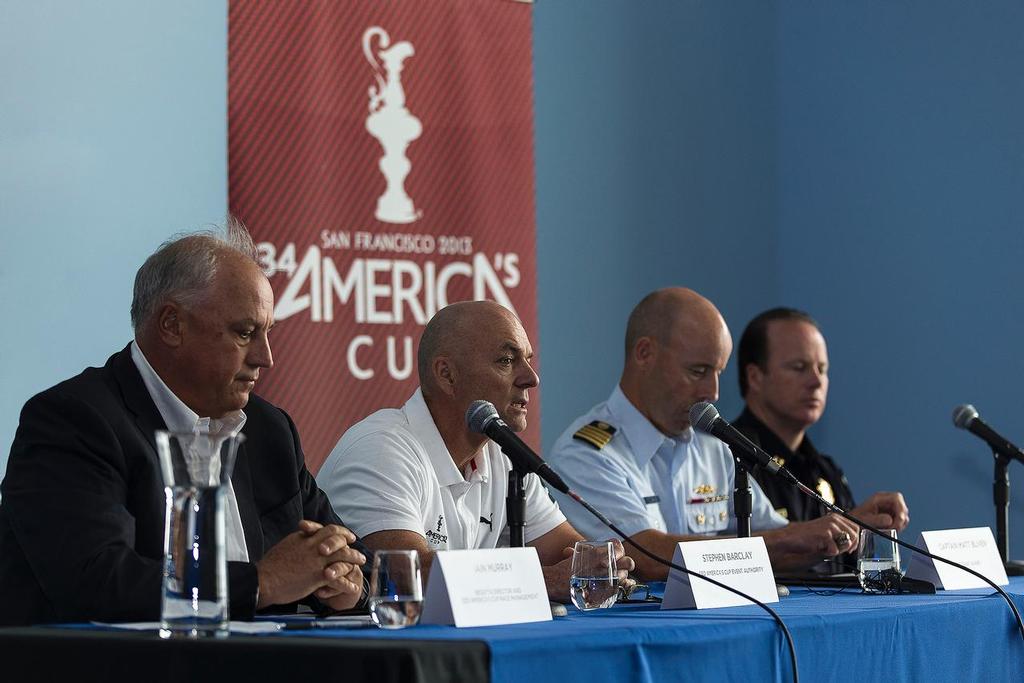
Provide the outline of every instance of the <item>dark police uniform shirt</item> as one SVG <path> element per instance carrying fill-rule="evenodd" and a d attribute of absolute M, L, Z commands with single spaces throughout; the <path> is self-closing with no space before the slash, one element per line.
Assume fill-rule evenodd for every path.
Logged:
<path fill-rule="evenodd" d="M 796 452 L 791 451 L 766 425 L 764 425 L 750 410 L 746 409 L 732 424 L 782 465 L 803 483 L 826 499 L 844 509 L 849 510 L 854 507 L 854 499 L 843 471 L 829 456 L 819 453 L 806 434 Z M 827 514 L 827 509 L 781 479 L 768 472 L 760 470 L 752 474 L 767 496 L 778 513 L 792 522 L 812 520 Z"/>

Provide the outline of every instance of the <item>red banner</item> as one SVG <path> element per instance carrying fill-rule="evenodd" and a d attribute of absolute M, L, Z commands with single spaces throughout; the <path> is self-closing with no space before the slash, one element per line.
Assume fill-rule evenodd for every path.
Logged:
<path fill-rule="evenodd" d="M 310 470 L 316 472 L 344 430 L 376 409 L 401 406 L 417 385 L 415 351 L 423 326 L 441 306 L 465 299 L 492 299 L 513 308 L 537 344 L 531 28 L 531 5 L 506 0 L 259 2 L 233 0 L 229 6 L 229 202 L 231 211 L 250 227 L 275 292 L 277 325 L 271 336 L 276 366 L 261 377 L 257 392 L 289 411 L 300 429 Z M 539 402 L 532 402 L 527 440 L 539 443 Z"/>

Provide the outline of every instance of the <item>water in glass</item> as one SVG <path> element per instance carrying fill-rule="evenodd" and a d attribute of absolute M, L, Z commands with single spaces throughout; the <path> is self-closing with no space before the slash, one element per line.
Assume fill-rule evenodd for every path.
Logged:
<path fill-rule="evenodd" d="M 245 437 L 228 433 L 203 433 L 158 431 L 155 435 L 165 494 L 164 561 L 160 637 L 176 636 L 227 635 L 229 624 L 225 515 L 225 498 L 238 447 Z"/>
<path fill-rule="evenodd" d="M 372 620 L 378 627 L 386 629 L 397 629 L 418 624 L 422 607 L 422 587 L 419 556 L 415 550 L 381 550 L 374 554 L 368 594 L 368 603 Z"/>
<path fill-rule="evenodd" d="M 376 625 L 385 629 L 397 629 L 417 624 L 422 610 L 422 600 L 412 596 L 388 596 L 370 598 L 369 607 L 371 618 Z"/>
<path fill-rule="evenodd" d="M 570 598 L 577 608 L 584 611 L 610 607 L 615 603 L 618 595 L 615 550 L 613 542 L 592 542 L 580 541 L 575 544 L 573 553 L 570 582 Z"/>
<path fill-rule="evenodd" d="M 868 593 L 888 593 L 898 591 L 903 574 L 901 566 L 898 546 L 895 542 L 896 530 L 890 530 L 887 537 L 877 535 L 867 529 L 861 529 L 857 560 L 857 572 L 858 580 L 863 590 Z"/>
<path fill-rule="evenodd" d="M 581 577 L 573 576 L 570 580 L 570 596 L 573 604 L 579 609 L 585 611 L 609 607 L 616 602 L 618 594 L 617 580 L 613 578 L 601 577 Z"/>

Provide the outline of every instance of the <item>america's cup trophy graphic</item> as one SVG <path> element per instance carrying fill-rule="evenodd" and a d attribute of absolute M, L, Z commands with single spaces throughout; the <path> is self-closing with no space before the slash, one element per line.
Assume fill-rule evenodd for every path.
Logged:
<path fill-rule="evenodd" d="M 382 28 L 375 26 L 364 31 L 362 42 L 364 55 L 374 69 L 376 84 L 369 87 L 369 115 L 366 120 L 366 130 L 379 141 L 384 152 L 378 164 L 387 184 L 385 192 L 378 198 L 375 216 L 380 221 L 399 224 L 410 223 L 420 218 L 421 212 L 416 210 L 404 187 L 404 182 L 411 169 L 411 163 L 405 154 L 409 143 L 419 137 L 422 131 L 421 122 L 405 107 L 405 93 L 400 79 L 404 61 L 415 54 L 413 45 L 405 40 L 391 45 L 390 35 Z"/>

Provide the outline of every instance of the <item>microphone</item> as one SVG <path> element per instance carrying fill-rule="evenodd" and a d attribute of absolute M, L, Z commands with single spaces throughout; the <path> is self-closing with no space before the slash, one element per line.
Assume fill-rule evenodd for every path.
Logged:
<path fill-rule="evenodd" d="M 953 413 L 953 422 L 956 427 L 970 431 L 985 441 L 993 451 L 1006 458 L 1017 460 L 1024 463 L 1024 451 L 1000 435 L 991 428 L 980 418 L 977 410 L 971 404 L 964 404 L 956 407 Z"/>
<path fill-rule="evenodd" d="M 472 403 L 466 413 L 466 424 L 471 431 L 485 435 L 498 444 L 505 455 L 509 457 L 515 467 L 528 473 L 535 473 L 551 486 L 566 495 L 570 495 L 569 488 L 559 475 L 552 470 L 546 462 L 526 445 L 499 416 L 494 404 L 484 400 L 477 400 Z"/>
<path fill-rule="evenodd" d="M 727 444 L 735 455 L 764 468 L 774 474 L 792 479 L 792 475 L 786 470 L 781 468 L 777 462 L 724 419 L 720 417 L 719 413 L 714 405 L 705 401 L 694 404 L 689 411 L 689 418 L 692 426 L 697 430 L 712 435 Z"/>

